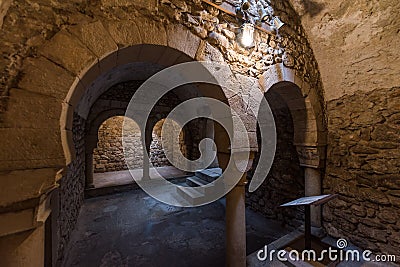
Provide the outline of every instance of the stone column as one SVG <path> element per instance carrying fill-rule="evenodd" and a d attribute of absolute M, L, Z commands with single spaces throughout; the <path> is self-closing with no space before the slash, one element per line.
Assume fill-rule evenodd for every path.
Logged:
<path fill-rule="evenodd" d="M 150 178 L 150 158 L 149 160 L 150 154 L 150 150 L 152 139 L 152 130 L 146 130 L 145 142 L 143 142 L 143 175 L 142 179 L 144 179 L 149 180 Z"/>
<path fill-rule="evenodd" d="M 247 183 L 247 172 L 251 168 L 255 154 L 253 152 L 247 153 L 242 153 L 233 153 L 232 156 L 235 161 L 235 167 L 231 166 L 229 171 L 233 175 L 237 174 L 242 175 L 240 180 L 226 196 L 226 266 L 231 267 L 246 267 L 246 231 L 245 208 L 245 187 Z M 218 153 L 218 159 L 221 166 L 225 170 L 230 157 L 226 154 Z M 241 170 L 237 169 L 235 168 L 240 168 Z"/>
<path fill-rule="evenodd" d="M 144 145 L 143 150 L 143 170 L 142 179 L 146 179 L 146 180 L 150 179 L 150 169 L 149 164 L 150 166 L 149 158 L 147 152 L 148 151 Z"/>
<path fill-rule="evenodd" d="M 214 122 L 211 120 L 207 119 L 206 121 L 205 134 L 206 134 L 205 137 L 214 140 Z M 208 145 L 210 146 L 206 147 L 206 153 L 212 153 L 215 151 L 215 147 L 212 145 Z M 218 157 L 215 157 L 214 161 L 212 162 L 210 167 L 217 167 L 219 166 L 218 161 Z"/>
<path fill-rule="evenodd" d="M 85 156 L 85 166 L 86 164 L 85 173 L 86 178 L 85 181 L 85 185 L 87 189 L 90 188 L 94 188 L 93 179 L 93 174 L 94 170 L 93 165 L 93 150 L 88 150 L 90 151 L 86 151 Z"/>
<path fill-rule="evenodd" d="M 316 168 L 306 167 L 305 168 L 305 196 L 312 196 L 321 195 L 322 186 L 321 183 L 321 177 L 320 170 Z M 319 228 L 322 226 L 321 219 L 321 206 L 311 206 L 311 226 L 314 227 Z"/>
<path fill-rule="evenodd" d="M 245 186 L 247 183 L 246 172 L 242 177 L 238 184 L 227 194 L 226 199 L 226 251 L 227 255 L 226 260 L 226 266 L 231 267 L 246 267 L 246 233 L 245 210 Z"/>

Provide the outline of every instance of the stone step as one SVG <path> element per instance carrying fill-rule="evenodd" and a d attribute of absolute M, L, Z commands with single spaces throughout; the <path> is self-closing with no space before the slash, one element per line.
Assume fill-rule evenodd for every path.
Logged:
<path fill-rule="evenodd" d="M 208 182 L 212 182 L 219 178 L 222 174 L 222 169 L 220 168 L 210 168 L 212 169 L 208 169 L 197 171 L 195 172 L 195 176 L 196 176 L 201 179 Z"/>
<path fill-rule="evenodd" d="M 192 205 L 196 205 L 200 203 L 203 198 L 205 197 L 204 193 L 200 192 L 199 189 L 194 188 L 196 187 L 184 187 L 182 186 L 177 188 L 177 192 L 178 194 Z"/>
<path fill-rule="evenodd" d="M 220 183 L 212 182 L 210 183 L 201 179 L 196 176 L 191 177 L 187 178 L 186 183 L 187 185 L 191 187 L 195 187 L 198 191 L 204 194 L 213 193 L 214 193 L 219 189 L 221 189 L 222 184 Z"/>
<path fill-rule="evenodd" d="M 203 186 L 209 184 L 208 182 L 196 176 L 191 176 L 186 179 L 186 183 L 190 186 L 192 187 L 196 187 Z"/>
<path fill-rule="evenodd" d="M 205 194 L 217 192 L 217 188 L 223 185 L 216 185 L 214 181 L 221 176 L 222 172 L 221 168 L 212 168 L 210 169 L 201 170 L 195 172 L 195 176 L 192 176 L 186 179 L 186 183 L 190 187 L 181 187 L 177 189 L 177 193 L 182 197 L 193 205 L 199 204 L 201 200 L 205 197 Z"/>

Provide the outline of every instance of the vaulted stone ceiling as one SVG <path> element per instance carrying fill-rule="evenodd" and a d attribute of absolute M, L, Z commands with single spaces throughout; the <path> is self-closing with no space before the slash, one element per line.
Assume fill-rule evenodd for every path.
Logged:
<path fill-rule="evenodd" d="M 399 85 L 400 61 L 400 2 L 396 0 L 346 0 L 342 1 L 324 0 L 289 0 L 299 15 L 319 65 L 325 92 L 326 100 L 336 99 L 346 94 L 351 94 L 358 90 L 367 91 L 383 88 L 390 88 Z"/>
<path fill-rule="evenodd" d="M 400 71 L 400 53 L 398 49 L 400 42 L 400 2 L 396 0 L 346 0 L 342 1 L 322 0 L 289 0 L 299 15 L 312 47 L 319 65 L 325 91 L 326 100 L 336 99 L 346 94 L 351 94 L 358 90 L 367 91 L 382 88 L 389 88 L 399 85 L 398 78 Z M 0 0 L 0 28 L 4 17 L 12 0 Z"/>

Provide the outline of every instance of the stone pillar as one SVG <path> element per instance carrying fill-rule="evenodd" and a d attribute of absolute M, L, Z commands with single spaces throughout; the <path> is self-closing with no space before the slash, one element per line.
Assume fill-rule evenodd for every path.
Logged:
<path fill-rule="evenodd" d="M 245 187 L 247 183 L 247 172 L 251 168 L 255 154 L 252 151 L 250 154 L 246 153 L 234 153 L 232 156 L 236 166 L 231 166 L 230 170 L 234 176 L 236 172 L 239 170 L 242 176 L 240 180 L 226 196 L 226 266 L 231 267 L 246 267 L 246 231 L 245 208 Z M 225 171 L 230 156 L 218 153 L 218 159 L 221 166 Z M 240 167 L 241 171 L 238 169 L 233 170 L 231 169 Z"/>
<path fill-rule="evenodd" d="M 146 179 L 146 180 L 150 179 L 150 167 L 149 157 L 147 151 L 148 151 L 144 145 L 143 150 L 143 170 L 142 179 Z"/>
<path fill-rule="evenodd" d="M 321 177 L 320 170 L 316 168 L 306 167 L 305 168 L 305 196 L 312 196 L 321 195 L 321 187 L 322 189 L 321 181 Z M 321 206 L 311 206 L 311 226 L 314 227 L 319 228 L 322 226 L 321 219 Z"/>
<path fill-rule="evenodd" d="M 145 142 L 143 142 L 143 175 L 142 179 L 146 179 L 146 180 L 150 179 L 150 158 L 149 160 L 150 154 L 150 150 L 152 139 L 152 130 L 146 130 Z"/>
<path fill-rule="evenodd" d="M 211 120 L 207 119 L 206 121 L 205 130 L 206 136 L 204 137 L 214 140 L 214 122 Z M 206 153 L 212 153 L 216 150 L 214 146 L 212 145 L 208 145 L 210 146 L 206 147 Z M 218 161 L 218 157 L 215 157 L 214 161 L 212 162 L 210 167 L 217 167 L 219 166 Z"/>
<path fill-rule="evenodd" d="M 226 260 L 226 266 L 231 267 L 246 267 L 246 233 L 245 210 L 245 186 L 247 183 L 246 172 L 242 177 L 238 184 L 227 194 L 226 199 L 226 251 L 227 255 Z"/>
<path fill-rule="evenodd" d="M 85 164 L 86 165 L 85 172 L 86 179 L 85 180 L 85 185 L 87 189 L 90 188 L 94 188 L 93 179 L 94 168 L 93 167 L 93 151 L 91 150 L 85 152 Z"/>
<path fill-rule="evenodd" d="M 322 186 L 320 169 L 324 167 L 325 156 L 326 152 L 326 145 L 312 146 L 297 145 L 297 150 L 301 166 L 304 167 L 305 175 L 305 196 L 314 196 L 322 194 Z M 317 207 L 311 206 L 311 226 L 317 230 L 317 231 L 321 230 L 322 223 L 321 220 L 321 206 Z"/>

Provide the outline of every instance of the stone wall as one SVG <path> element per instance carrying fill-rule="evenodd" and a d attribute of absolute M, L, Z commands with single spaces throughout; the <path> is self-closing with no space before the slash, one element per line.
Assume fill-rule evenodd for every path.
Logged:
<path fill-rule="evenodd" d="M 162 119 L 154 126 L 152 136 L 152 141 L 150 149 L 150 160 L 154 167 L 159 167 L 172 165 L 167 158 L 165 153 L 167 152 L 171 153 L 172 156 L 176 155 L 176 151 L 181 151 L 187 158 L 187 151 L 183 132 L 182 131 L 179 137 L 179 144 L 174 144 L 172 134 L 168 134 L 172 129 L 165 128 L 163 136 L 162 134 L 162 128 L 165 124 L 165 119 Z M 173 124 L 167 124 L 179 130 L 179 125 L 173 122 Z M 162 142 L 165 142 L 163 147 Z"/>
<path fill-rule="evenodd" d="M 344 0 L 340 1 L 324 0 L 313 1 L 307 0 L 289 0 L 299 15 L 319 66 L 325 91 L 325 97 L 327 101 L 339 98 L 345 95 L 350 95 L 359 90 L 366 92 L 382 88 L 391 88 L 400 85 L 398 77 L 400 72 L 400 54 L 397 49 L 400 45 L 399 31 L 400 25 L 400 1 L 394 0 L 378 1 L 380 0 L 362 1 Z"/>
<path fill-rule="evenodd" d="M 366 249 L 399 255 L 400 237 L 400 96 L 400 88 L 376 90 L 368 93 L 360 92 L 350 96 L 346 96 L 328 103 L 329 125 L 329 141 L 326 174 L 323 183 L 325 193 L 339 193 L 339 198 L 325 206 L 323 210 L 324 225 L 328 233 L 335 237 L 345 237 L 361 247 Z"/>
<path fill-rule="evenodd" d="M 276 35 L 276 29 L 254 31 L 254 46 L 246 49 L 238 41 L 241 25 L 236 18 L 229 16 L 213 7 L 200 1 L 182 1 L 179 5 L 176 1 L 166 0 L 159 3 L 160 10 L 171 22 L 177 22 L 186 26 L 195 34 L 209 43 L 204 45 L 205 55 L 218 62 L 221 58 L 214 58 L 215 54 L 213 51 L 215 46 L 221 52 L 226 62 L 229 62 L 231 69 L 235 72 L 258 78 L 273 65 L 283 63 L 286 67 L 294 69 L 295 74 L 311 85 L 316 91 L 319 100 L 322 104 L 324 100 L 324 94 L 317 62 L 302 25 L 299 17 L 289 1 L 259 1 L 268 11 L 272 8 L 274 16 L 278 16 L 285 24 Z M 255 21 L 260 17 L 255 1 L 250 1 L 251 5 L 248 13 Z M 237 1 L 227 0 L 228 3 L 241 3 Z M 199 61 L 207 58 L 198 58 Z"/>
<path fill-rule="evenodd" d="M 94 167 L 94 172 L 104 172 L 124 170 L 128 169 L 128 168 L 125 162 L 125 158 L 130 161 L 134 168 L 142 168 L 143 164 L 143 147 L 141 141 L 141 137 L 140 130 L 136 123 L 132 120 L 132 129 L 129 133 L 132 138 L 126 139 L 130 141 L 130 143 L 127 152 L 128 157 L 125 156 L 122 144 L 122 132 L 124 119 L 121 115 L 116 117 L 113 117 L 105 121 L 100 127 L 98 134 L 98 144 L 93 153 Z"/>
<path fill-rule="evenodd" d="M 61 262 L 66 247 L 73 229 L 74 229 L 84 197 L 85 180 L 85 157 L 84 130 L 85 120 L 78 115 L 74 114 L 73 138 L 76 152 L 76 158 L 68 166 L 66 174 L 60 181 L 59 200 L 59 214 L 57 223 L 59 227 L 57 230 L 59 245 L 58 243 L 57 254 L 61 258 L 57 259 Z"/>
<path fill-rule="evenodd" d="M 228 16 L 213 7 L 198 0 L 194 1 L 145 0 L 137 1 L 120 1 L 106 0 L 97 2 L 52 2 L 47 5 L 32 4 L 25 1 L 12 1 L 4 20 L 3 26 L 4 34 L 0 36 L 0 41 L 5 44 L 0 50 L 4 56 L 0 61 L 0 72 L 2 76 L 0 83 L 0 91 L 5 93 L 3 97 L 7 98 L 9 88 L 17 86 L 20 81 L 24 58 L 35 57 L 43 53 L 39 47 L 61 30 L 71 25 L 76 25 L 82 22 L 102 20 L 111 36 L 115 35 L 115 30 L 119 31 L 126 26 L 130 28 L 136 28 L 144 17 L 150 18 L 163 25 L 180 29 L 177 25 L 183 25 L 204 41 L 201 46 L 205 53 L 197 53 L 202 56 L 198 60 L 212 59 L 218 61 L 224 60 L 230 63 L 233 71 L 251 76 L 258 77 L 271 66 L 283 62 L 287 67 L 295 69 L 296 74 L 316 88 L 322 100 L 323 95 L 318 66 L 298 16 L 288 1 L 273 1 L 271 4 L 276 15 L 286 22 L 279 35 L 275 35 L 275 30 L 256 31 L 255 38 L 255 46 L 249 49 L 243 48 L 237 41 L 241 25 L 236 18 Z M 134 24 L 122 24 L 118 28 L 107 24 L 109 20 L 124 21 L 130 21 Z M 251 14 L 255 18 L 259 16 L 257 11 L 252 9 Z M 161 39 L 165 33 L 163 28 L 157 38 Z M 132 33 L 126 33 L 129 40 Z M 17 18 L 19 27 L 15 27 Z M 133 13 L 136 20 L 131 20 Z M 177 41 L 184 43 L 184 39 Z M 262 1 L 267 5 L 267 1 Z M 119 44 L 119 40 L 114 40 Z M 219 52 L 215 53 L 216 48 Z"/>
<path fill-rule="evenodd" d="M 270 172 L 263 184 L 254 192 L 249 194 L 246 189 L 246 204 L 252 209 L 261 213 L 269 218 L 278 219 L 289 226 L 296 227 L 300 225 L 303 221 L 303 209 L 295 207 L 291 208 L 279 208 L 280 205 L 300 197 L 304 196 L 304 171 L 300 166 L 295 146 L 293 144 L 293 124 L 289 109 L 283 100 L 278 94 L 274 93 L 273 89 L 266 93 L 266 97 L 271 107 L 275 120 L 277 135 L 277 142 L 275 158 Z M 257 154 L 255 159 L 254 166 L 258 163 L 259 154 Z"/>
<path fill-rule="evenodd" d="M 128 170 L 125 160 L 131 161 L 130 167 L 134 168 L 143 168 L 143 150 L 141 138 L 140 129 L 134 121 L 133 121 L 124 127 L 131 127 L 129 134 L 131 138 L 127 139 L 129 145 L 127 148 L 125 155 L 122 144 L 122 129 L 124 120 L 124 116 L 117 116 L 109 119 L 102 124 L 99 130 L 99 140 L 97 148 L 94 151 L 94 172 L 107 172 L 111 171 Z M 164 150 L 170 148 L 172 153 L 177 150 L 180 149 L 185 156 L 187 152 L 183 133 L 180 137 L 180 147 L 171 146 L 172 140 L 168 135 L 163 137 L 166 143 L 166 148 L 163 148 L 161 141 L 161 129 L 165 120 L 160 120 L 154 127 L 152 135 L 152 141 L 150 147 L 150 161 L 154 167 L 159 167 L 171 165 L 166 156 Z"/>

